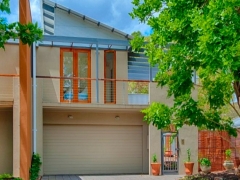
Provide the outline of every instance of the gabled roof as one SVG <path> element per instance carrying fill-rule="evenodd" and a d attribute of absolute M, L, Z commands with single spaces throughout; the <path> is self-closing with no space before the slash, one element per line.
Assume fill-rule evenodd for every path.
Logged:
<path fill-rule="evenodd" d="M 106 28 L 104 29 L 109 30 L 109 32 L 112 32 L 120 35 L 127 39 L 132 39 L 131 35 L 125 33 L 119 30 L 109 26 L 105 24 L 93 19 L 89 17 L 72 10 L 51 1 L 47 0 L 42 0 L 42 20 L 44 29 L 44 33 L 47 35 L 54 35 L 55 14 L 55 9 L 57 8 L 67 12 L 67 13 L 72 14 L 90 23 L 96 24 L 96 26 Z"/>

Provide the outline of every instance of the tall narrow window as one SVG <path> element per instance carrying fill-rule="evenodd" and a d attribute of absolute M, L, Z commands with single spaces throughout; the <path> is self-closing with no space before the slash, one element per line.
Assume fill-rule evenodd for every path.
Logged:
<path fill-rule="evenodd" d="M 77 102 L 91 102 L 91 98 L 90 94 L 91 90 L 91 71 L 90 50 L 65 49 L 61 49 L 61 56 L 60 65 L 61 77 L 63 77 L 60 82 L 60 89 L 61 101 L 65 101 L 70 102 L 68 101 Z"/>
<path fill-rule="evenodd" d="M 114 51 L 106 50 L 104 56 L 104 77 L 105 81 L 104 86 L 105 90 L 104 91 L 104 99 L 105 103 L 116 103 L 116 52 Z"/>
<path fill-rule="evenodd" d="M 62 72 L 63 74 L 62 76 L 70 79 L 64 79 L 60 81 L 63 81 L 63 88 L 60 89 L 63 90 L 64 94 L 64 98 L 67 99 L 73 99 L 73 68 L 73 52 L 63 52 L 63 57 L 62 64 L 63 68 Z"/>

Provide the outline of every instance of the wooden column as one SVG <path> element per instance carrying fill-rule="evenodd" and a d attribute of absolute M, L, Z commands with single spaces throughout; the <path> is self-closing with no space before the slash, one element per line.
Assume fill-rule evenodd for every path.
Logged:
<path fill-rule="evenodd" d="M 20 177 L 25 180 L 29 180 L 29 170 L 31 163 L 31 157 L 32 153 L 31 146 L 32 133 L 31 132 L 31 109 L 32 111 L 31 104 L 31 93 L 32 95 L 31 86 L 31 49 L 28 45 L 24 45 L 20 41 L 19 48 L 19 62 L 20 84 Z M 19 19 L 20 23 L 25 24 L 26 24 L 31 21 L 31 17 L 29 0 L 20 0 L 19 3 Z"/>

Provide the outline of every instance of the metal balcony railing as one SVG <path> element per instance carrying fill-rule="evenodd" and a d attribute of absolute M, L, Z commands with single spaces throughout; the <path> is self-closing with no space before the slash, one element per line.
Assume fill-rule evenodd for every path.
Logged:
<path fill-rule="evenodd" d="M 38 76 L 37 78 L 42 80 L 43 103 L 79 103 L 102 104 L 113 104 L 136 105 L 145 105 L 149 104 L 149 82 L 145 81 L 118 80 L 116 79 L 92 79 L 88 78 L 62 77 L 50 77 Z"/>

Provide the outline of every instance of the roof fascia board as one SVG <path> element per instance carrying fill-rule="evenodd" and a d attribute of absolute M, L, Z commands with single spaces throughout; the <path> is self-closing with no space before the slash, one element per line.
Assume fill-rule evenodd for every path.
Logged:
<path fill-rule="evenodd" d="M 66 46 L 68 45 L 63 45 L 47 44 L 38 44 L 38 46 L 45 47 L 51 47 L 66 48 L 70 48 L 68 47 L 74 48 L 89 49 L 96 50 L 96 47 L 92 47 L 88 46 L 90 47 L 82 46 L 77 46 L 73 45 L 72 47 L 72 45 Z M 121 47 L 123 48 L 110 48 L 110 51 L 111 50 L 124 51 L 128 51 L 128 48 L 125 47 L 124 49 L 124 46 Z M 109 49 L 109 48 L 100 47 L 97 49 L 101 50 L 105 50 Z"/>
<path fill-rule="evenodd" d="M 121 40 L 103 39 L 94 38 L 78 37 L 74 37 L 60 36 L 44 35 L 42 41 L 59 42 L 77 43 L 94 44 L 109 45 L 126 46 L 130 46 L 130 44 L 128 40 Z"/>

